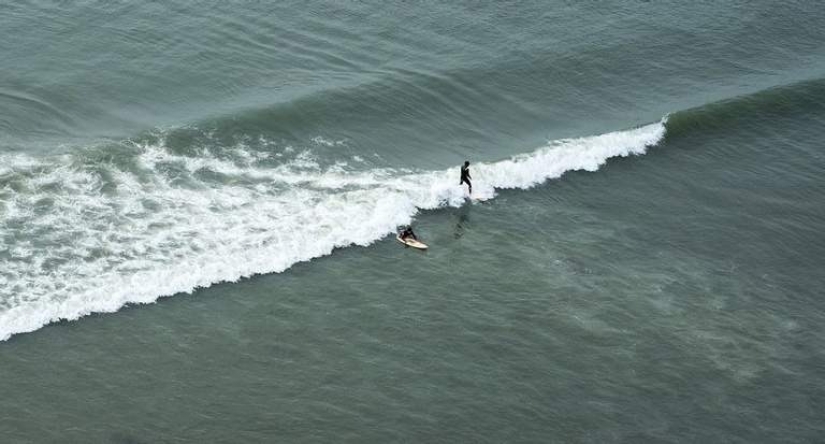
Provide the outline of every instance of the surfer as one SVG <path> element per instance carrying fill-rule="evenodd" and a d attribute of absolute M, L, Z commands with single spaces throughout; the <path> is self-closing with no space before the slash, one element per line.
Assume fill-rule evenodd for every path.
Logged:
<path fill-rule="evenodd" d="M 460 185 L 467 184 L 469 189 L 469 194 L 472 194 L 472 185 L 470 181 L 471 177 L 469 169 L 469 161 L 465 161 L 463 166 L 461 168 L 461 174 Z"/>
<path fill-rule="evenodd" d="M 407 247 L 411 247 L 420 250 L 427 250 L 428 246 L 420 241 L 417 237 L 413 231 L 412 227 L 408 225 L 409 226 L 404 227 L 403 230 L 398 233 L 396 239 Z"/>
<path fill-rule="evenodd" d="M 399 237 L 402 241 L 408 238 L 411 238 L 417 241 L 418 239 L 413 230 L 411 226 L 407 226 L 406 228 L 399 233 Z"/>

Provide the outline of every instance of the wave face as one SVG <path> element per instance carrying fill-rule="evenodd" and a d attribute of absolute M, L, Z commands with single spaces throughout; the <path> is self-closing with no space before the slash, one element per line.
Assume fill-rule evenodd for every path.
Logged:
<path fill-rule="evenodd" d="M 724 133 L 733 125 L 760 125 L 764 120 L 808 115 L 821 112 L 825 107 L 825 78 L 814 78 L 806 81 L 777 86 L 761 91 L 707 104 L 675 113 L 668 121 L 668 138 L 676 138 L 700 132 L 705 135 L 720 133 Z"/>
<path fill-rule="evenodd" d="M 262 273 L 280 272 L 298 262 L 330 254 L 337 247 L 372 244 L 410 221 L 419 210 L 462 205 L 466 199 L 464 188 L 458 187 L 458 167 L 434 172 L 362 167 L 368 163 L 358 156 L 324 165 L 310 151 L 278 150 L 253 149 L 242 143 L 218 153 L 190 148 L 183 153 L 174 146 L 180 132 L 170 131 L 153 137 L 89 148 L 74 154 L 43 158 L 9 154 L 0 160 L 0 236 L 4 247 L 0 249 L 0 341 L 17 333 L 33 331 L 55 320 L 73 320 L 94 312 L 112 312 L 130 303 L 150 303 L 160 298 Z M 635 129 L 582 138 L 554 141 L 533 152 L 497 162 L 473 164 L 476 194 L 490 199 L 498 188 L 528 188 L 573 170 L 595 171 L 610 157 L 642 154 L 665 137 L 665 120 Z M 318 138 L 315 142 L 320 148 L 345 143 Z"/>

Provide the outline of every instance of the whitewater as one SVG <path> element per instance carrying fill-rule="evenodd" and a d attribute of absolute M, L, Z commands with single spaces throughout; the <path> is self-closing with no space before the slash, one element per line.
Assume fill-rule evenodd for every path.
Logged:
<path fill-rule="evenodd" d="M 359 157 L 323 167 L 309 150 L 295 154 L 289 161 L 272 166 L 273 154 L 234 146 L 229 157 L 202 152 L 185 156 L 167 147 L 162 136 L 155 142 L 131 142 L 122 144 L 133 155 L 127 167 L 99 157 L 84 158 L 68 154 L 46 157 L 7 155 L 0 159 L 0 272 L 0 341 L 59 320 L 74 320 L 92 313 L 113 312 L 128 304 L 149 304 L 160 298 L 258 274 L 282 272 L 297 263 L 330 254 L 335 248 L 370 245 L 412 221 L 419 211 L 466 204 L 466 189 L 458 186 L 458 167 L 437 171 L 417 171 L 388 168 L 358 169 Z M 530 153 L 491 163 L 473 162 L 471 166 L 477 197 L 494 198 L 496 189 L 529 188 L 574 170 L 595 171 L 612 157 L 642 154 L 665 138 L 666 119 L 634 129 L 587 137 L 552 141 Z"/>

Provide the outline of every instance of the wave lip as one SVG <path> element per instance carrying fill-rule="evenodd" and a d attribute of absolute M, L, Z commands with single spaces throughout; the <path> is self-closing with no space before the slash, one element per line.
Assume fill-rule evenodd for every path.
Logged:
<path fill-rule="evenodd" d="M 198 159 L 173 154 L 161 144 L 132 146 L 135 156 L 131 169 L 74 162 L 66 156 L 49 160 L 7 158 L 12 166 L 1 173 L 0 239 L 21 239 L 0 258 L 0 341 L 59 320 L 74 320 L 92 313 L 113 312 L 130 303 L 150 303 L 164 297 L 258 274 L 284 271 L 295 263 L 330 254 L 334 248 L 370 244 L 393 232 L 397 226 L 409 223 L 419 210 L 463 205 L 466 191 L 458 185 L 458 167 L 440 171 L 414 172 L 386 169 L 348 171 L 339 164 L 324 170 L 303 156 L 277 167 L 268 168 L 204 155 Z M 477 196 L 491 199 L 499 188 L 529 188 L 573 170 L 595 171 L 611 157 L 641 154 L 664 139 L 666 119 L 638 128 L 595 136 L 555 141 L 531 153 L 496 162 L 472 165 Z M 241 152 L 238 158 L 253 159 L 257 156 Z M 220 183 L 210 179 L 215 174 L 226 180 Z M 15 187 L 4 187 L 4 182 L 15 182 Z"/>

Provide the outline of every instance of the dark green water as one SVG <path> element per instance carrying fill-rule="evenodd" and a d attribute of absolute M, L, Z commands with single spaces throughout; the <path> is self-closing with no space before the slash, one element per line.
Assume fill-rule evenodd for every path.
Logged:
<path fill-rule="evenodd" d="M 821 300 L 825 251 L 825 150 L 824 10 L 813 2 L 724 2 L 702 3 L 611 1 L 479 5 L 320 3 L 232 5 L 202 2 L 187 5 L 25 2 L 3 7 L 0 79 L 0 338 L 0 441 L 13 443 L 310 442 L 818 442 L 825 433 L 825 304 Z M 390 235 L 397 225 L 411 222 L 431 250 L 403 249 Z M 469 203 L 457 183 L 457 163 L 470 158 L 476 192 L 489 200 Z"/>

